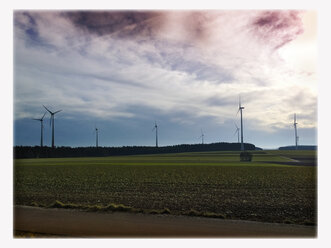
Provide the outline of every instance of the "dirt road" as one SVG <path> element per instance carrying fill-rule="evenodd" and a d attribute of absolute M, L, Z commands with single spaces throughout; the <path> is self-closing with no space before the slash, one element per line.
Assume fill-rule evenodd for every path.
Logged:
<path fill-rule="evenodd" d="M 268 237 L 272 238 L 277 237 L 304 237 L 311 238 L 316 237 L 316 227 L 282 224 L 275 224 L 245 221 L 239 221 L 197 217 L 176 216 L 168 215 L 153 215 L 115 212 L 116 213 L 104 213 L 88 212 L 64 209 L 47 209 L 34 207 L 18 206 L 14 206 L 14 229 L 20 231 L 58 235 L 61 237 L 138 237 L 169 237 L 173 238 L 190 237 L 241 237 L 264 238 Z"/>

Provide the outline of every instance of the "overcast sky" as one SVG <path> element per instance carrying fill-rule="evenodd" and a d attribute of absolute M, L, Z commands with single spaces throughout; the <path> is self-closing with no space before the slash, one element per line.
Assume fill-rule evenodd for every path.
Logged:
<path fill-rule="evenodd" d="M 239 94 L 243 105 L 244 129 L 244 141 L 263 148 L 273 148 L 294 144 L 293 113 L 297 114 L 299 145 L 316 145 L 317 117 L 317 35 L 316 12 L 310 11 L 267 10 L 215 11 L 111 11 L 106 12 L 30 11 L 14 11 L 14 145 L 40 145 L 40 123 L 31 119 L 42 117 L 45 111 L 42 104 L 54 111 L 63 110 L 55 116 L 55 146 L 91 146 L 95 144 L 94 128 L 99 127 L 99 146 L 155 145 L 155 135 L 152 131 L 155 120 L 159 127 L 159 146 L 200 142 L 201 128 L 204 134 L 205 143 L 218 142 L 237 142 L 235 122 L 240 127 L 240 116 L 237 112 Z M 48 113 L 45 118 L 44 145 L 50 145 L 51 132 Z"/>

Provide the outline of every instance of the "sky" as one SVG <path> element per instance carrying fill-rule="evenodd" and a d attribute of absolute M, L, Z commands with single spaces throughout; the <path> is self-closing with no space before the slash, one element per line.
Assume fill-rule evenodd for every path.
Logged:
<path fill-rule="evenodd" d="M 215 10 L 101 11 L 14 11 L 13 38 L 14 58 L 14 145 L 40 145 L 40 122 L 31 119 L 43 117 L 45 111 L 43 104 L 52 111 L 63 110 L 55 115 L 55 146 L 95 146 L 95 127 L 99 128 L 99 146 L 110 146 L 155 145 L 154 122 L 158 122 L 159 146 L 201 143 L 201 130 L 204 135 L 204 143 L 223 142 L 237 142 L 236 125 L 240 127 L 240 116 L 237 112 L 239 97 L 243 106 L 244 141 L 263 148 L 274 148 L 294 144 L 293 114 L 297 114 L 299 145 L 317 145 L 317 12 L 308 10 Z M 50 115 L 46 114 L 44 124 L 44 144 L 50 146 L 51 140 Z"/>

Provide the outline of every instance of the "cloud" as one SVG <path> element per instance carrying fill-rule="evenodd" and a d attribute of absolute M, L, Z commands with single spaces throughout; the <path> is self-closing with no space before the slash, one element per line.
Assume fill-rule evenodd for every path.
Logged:
<path fill-rule="evenodd" d="M 270 44 L 275 50 L 283 46 L 293 40 L 299 35 L 303 33 L 303 24 L 301 20 L 299 11 L 289 10 L 275 10 L 273 11 L 264 11 L 259 15 L 253 19 L 252 26 L 252 30 L 255 35 L 263 42 Z"/>
<path fill-rule="evenodd" d="M 311 127 L 316 126 L 316 86 L 312 75 L 299 74 L 288 67 L 277 51 L 292 41 L 304 31 L 300 19 L 301 11 L 278 11 L 91 11 L 15 11 L 14 16 L 15 48 L 14 52 L 15 98 L 15 119 L 39 116 L 42 104 L 56 108 L 66 109 L 62 114 L 65 119 L 73 115 L 106 119 L 137 118 L 148 115 L 140 113 L 139 109 L 166 115 L 172 120 L 179 123 L 192 123 L 207 117 L 218 123 L 223 123 L 236 118 L 238 96 L 241 94 L 245 109 L 244 114 L 248 127 L 269 131 L 286 127 L 290 121 L 290 115 L 295 112 L 302 115 L 302 126 Z"/>
<path fill-rule="evenodd" d="M 162 12 L 150 11 L 92 11 L 94 12 L 86 11 L 68 11 L 61 14 L 71 21 L 77 27 L 89 33 L 100 35 L 105 35 L 118 33 L 118 37 L 123 38 L 131 38 L 136 35 L 144 35 L 148 34 L 148 30 L 152 31 L 157 27 L 153 23 L 147 21 L 151 20 L 150 19 L 162 16 Z"/>

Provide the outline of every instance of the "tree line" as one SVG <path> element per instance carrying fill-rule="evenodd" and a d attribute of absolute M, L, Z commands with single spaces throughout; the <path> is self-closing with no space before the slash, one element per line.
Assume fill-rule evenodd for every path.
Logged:
<path fill-rule="evenodd" d="M 298 145 L 298 150 L 317 150 L 317 146 L 311 145 Z M 280 150 L 296 150 L 296 146 L 286 146 L 282 147 L 277 148 Z"/>
<path fill-rule="evenodd" d="M 98 157 L 109 156 L 128 155 L 151 154 L 173 153 L 192 152 L 217 151 L 240 151 L 240 143 L 234 143 L 218 142 L 220 143 L 202 144 L 185 144 L 169 146 L 158 147 L 144 146 L 134 146 L 112 147 L 68 147 L 64 146 L 52 148 L 46 146 L 42 147 L 38 146 L 14 146 L 14 158 L 52 158 L 75 157 Z M 256 148 L 254 144 L 244 143 L 245 150 L 255 150 Z"/>

